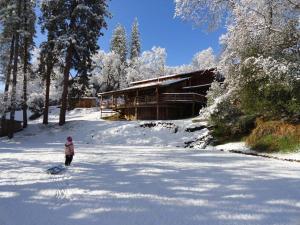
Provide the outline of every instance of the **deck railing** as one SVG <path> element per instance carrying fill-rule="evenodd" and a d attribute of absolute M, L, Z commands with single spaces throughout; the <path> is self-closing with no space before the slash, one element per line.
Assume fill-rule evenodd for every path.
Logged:
<path fill-rule="evenodd" d="M 178 103 L 180 102 L 185 103 L 183 102 L 192 103 L 202 103 L 206 102 L 206 96 L 195 93 L 163 93 L 158 96 L 160 97 L 154 96 L 138 96 L 133 98 L 129 98 L 125 99 L 120 97 L 113 99 L 104 100 L 103 99 L 101 108 L 120 108 L 125 107 L 142 106 L 155 104 L 160 103 L 158 104 L 171 103 Z"/>

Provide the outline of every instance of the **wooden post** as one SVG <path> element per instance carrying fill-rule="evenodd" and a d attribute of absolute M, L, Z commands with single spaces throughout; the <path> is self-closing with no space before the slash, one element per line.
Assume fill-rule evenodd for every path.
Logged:
<path fill-rule="evenodd" d="M 135 119 L 138 120 L 138 113 L 137 102 L 138 94 L 138 90 L 136 91 L 135 104 L 134 102 L 135 106 Z"/>
<path fill-rule="evenodd" d="M 100 95 L 100 119 L 102 119 L 102 105 L 103 99 L 102 95 Z"/>
<path fill-rule="evenodd" d="M 157 87 L 156 90 L 157 93 L 156 94 L 157 107 L 156 108 L 156 118 L 158 121 L 159 117 L 159 87 Z"/>
<path fill-rule="evenodd" d="M 193 102 L 192 109 L 192 116 L 195 116 L 195 102 Z"/>

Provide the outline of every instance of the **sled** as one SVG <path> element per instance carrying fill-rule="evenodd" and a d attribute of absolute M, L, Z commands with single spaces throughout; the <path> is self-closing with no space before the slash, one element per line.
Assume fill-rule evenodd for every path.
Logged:
<path fill-rule="evenodd" d="M 47 173 L 50 174 L 54 175 L 63 173 L 66 169 L 66 167 L 62 165 L 57 165 L 59 166 L 54 166 L 48 169 L 47 168 Z"/>

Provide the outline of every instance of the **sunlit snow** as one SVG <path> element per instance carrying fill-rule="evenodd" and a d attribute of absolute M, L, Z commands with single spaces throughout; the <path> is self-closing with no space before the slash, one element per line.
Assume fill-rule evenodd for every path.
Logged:
<path fill-rule="evenodd" d="M 95 110 L 75 110 L 68 113 L 67 123 L 64 127 L 57 126 L 58 110 L 52 108 L 49 126 L 40 125 L 40 121 L 32 122 L 27 129 L 17 134 L 11 142 L 4 138 L 0 139 L 0 225 L 100 225 L 152 225 L 156 224 L 167 225 L 206 225 L 245 225 L 249 224 L 262 225 L 280 224 L 289 225 L 300 225 L 300 164 L 212 150 L 195 150 L 175 147 L 189 138 L 193 138 L 194 133 L 183 133 L 182 129 L 175 133 L 163 127 L 143 128 L 139 126 L 141 122 L 107 122 L 99 119 L 100 114 Z M 64 163 L 64 140 L 69 135 L 73 136 L 76 153 L 71 167 L 64 174 L 53 176 L 44 172 L 49 166 Z M 177 121 L 183 124 L 189 121 Z"/>

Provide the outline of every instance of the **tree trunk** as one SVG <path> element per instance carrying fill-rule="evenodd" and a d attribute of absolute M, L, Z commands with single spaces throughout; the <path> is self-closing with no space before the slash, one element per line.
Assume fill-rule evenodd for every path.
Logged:
<path fill-rule="evenodd" d="M 6 78 L 5 82 L 4 95 L 4 99 L 3 103 L 5 106 L 4 115 L 3 113 L 2 117 L 3 122 L 6 118 L 6 113 L 5 113 L 7 105 L 8 97 L 9 86 L 11 81 L 11 75 L 12 65 L 14 54 L 14 48 L 15 36 L 13 35 L 11 40 L 10 55 L 9 62 L 8 62 Z"/>
<path fill-rule="evenodd" d="M 68 99 L 68 87 L 70 71 L 72 64 L 73 49 L 73 45 L 70 43 L 69 47 L 68 47 L 66 56 L 65 61 L 64 76 L 63 85 L 63 89 L 61 101 L 62 102 L 61 105 L 59 121 L 59 125 L 61 126 L 65 124 L 65 119 L 67 107 Z"/>
<path fill-rule="evenodd" d="M 51 76 L 52 71 L 53 67 L 53 63 L 49 61 L 51 60 L 49 56 L 47 56 L 47 62 L 46 77 L 46 87 L 45 100 L 44 109 L 43 124 L 48 124 L 48 120 L 49 106 L 49 96 L 50 92 Z M 47 54 L 49 54 L 48 52 Z"/>
<path fill-rule="evenodd" d="M 15 118 L 16 102 L 16 88 L 17 80 L 18 66 L 19 46 L 19 31 L 20 25 L 19 22 L 16 28 L 15 35 L 14 58 L 13 73 L 12 87 L 11 100 L 10 124 L 10 127 L 8 136 L 10 139 L 13 138 L 14 132 L 14 122 Z M 21 0 L 19 0 L 18 3 L 18 9 L 17 13 L 18 17 L 20 17 L 21 11 Z"/>
<path fill-rule="evenodd" d="M 24 57 L 23 74 L 24 78 L 23 79 L 23 102 L 22 106 L 23 110 L 23 128 L 26 128 L 28 123 L 27 116 L 27 111 L 28 107 L 27 102 L 27 80 L 28 62 L 28 45 L 27 28 L 27 19 L 26 15 L 27 7 L 27 0 L 24 0 L 24 15 L 25 13 L 24 24 L 25 33 L 24 40 Z"/>

